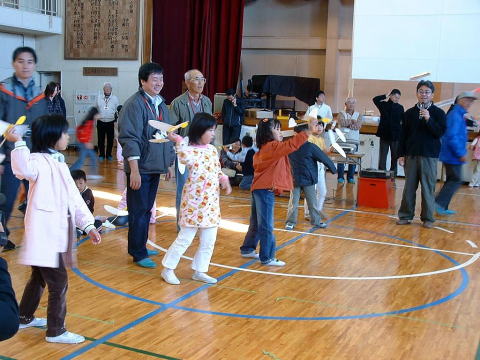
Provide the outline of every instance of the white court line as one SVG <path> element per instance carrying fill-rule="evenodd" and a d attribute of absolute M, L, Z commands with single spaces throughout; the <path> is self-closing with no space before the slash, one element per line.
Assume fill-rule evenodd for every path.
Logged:
<path fill-rule="evenodd" d="M 240 271 L 264 274 L 278 276 L 302 278 L 318 279 L 339 280 L 378 280 L 399 279 L 408 278 L 421 277 L 439 274 L 454 271 L 465 267 L 475 262 L 480 256 L 480 252 L 473 255 L 471 259 L 462 264 L 449 268 L 430 272 L 411 274 L 389 276 L 377 277 L 337 277 L 331 276 L 309 275 L 294 274 L 274 272 L 265 271 L 242 268 L 219 264 L 211 262 L 210 265 L 223 268 Z M 166 249 L 148 240 L 147 243 L 151 246 L 166 253 Z M 186 256 L 182 256 L 180 257 L 189 260 L 193 260 L 193 258 Z"/>
<path fill-rule="evenodd" d="M 467 240 L 466 241 L 470 246 L 474 248 L 478 248 L 478 247 L 473 241 Z"/>
<path fill-rule="evenodd" d="M 326 209 L 335 210 L 345 212 L 352 212 L 370 215 L 377 215 L 386 216 L 393 219 L 398 219 L 398 217 L 387 213 L 374 212 L 368 211 L 356 210 L 337 208 L 324 208 Z M 437 219 L 436 221 L 440 223 L 450 224 L 457 225 L 465 226 L 480 227 L 480 224 L 468 223 L 461 222 L 457 221 L 445 220 L 441 220 Z M 414 220 L 419 220 L 420 222 L 420 217 L 415 217 Z"/>
<path fill-rule="evenodd" d="M 309 235 L 313 236 L 334 238 L 346 240 L 351 241 L 355 241 L 374 244 L 385 245 L 397 247 L 413 248 L 414 249 L 428 251 L 436 251 L 440 252 L 456 254 L 469 256 L 473 256 L 476 254 L 461 252 L 425 247 L 416 246 L 408 245 L 377 241 L 356 238 L 339 236 L 334 235 L 324 234 L 305 232 L 293 230 L 287 230 L 279 228 L 274 228 L 274 230 L 285 232 L 289 232 L 293 233 Z"/>
<path fill-rule="evenodd" d="M 454 232 L 438 226 L 434 226 L 434 228 L 448 233 L 454 234 Z"/>

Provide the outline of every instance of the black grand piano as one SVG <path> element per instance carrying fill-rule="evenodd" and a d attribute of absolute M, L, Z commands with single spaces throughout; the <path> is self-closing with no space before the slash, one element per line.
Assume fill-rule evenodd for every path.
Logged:
<path fill-rule="evenodd" d="M 252 82 L 252 91 L 260 94 L 264 93 L 267 97 L 266 107 L 275 111 L 275 101 L 276 95 L 289 96 L 293 96 L 309 105 L 314 103 L 316 94 L 320 89 L 320 79 L 294 76 L 272 75 L 253 75 L 251 80 Z"/>

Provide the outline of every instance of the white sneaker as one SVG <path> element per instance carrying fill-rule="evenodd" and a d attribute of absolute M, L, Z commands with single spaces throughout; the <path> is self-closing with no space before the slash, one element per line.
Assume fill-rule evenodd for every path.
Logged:
<path fill-rule="evenodd" d="M 474 183 L 470 182 L 468 186 L 470 187 L 474 187 L 475 186 Z"/>
<path fill-rule="evenodd" d="M 294 224 L 290 223 L 288 223 L 285 225 L 285 229 L 288 230 L 293 230 L 294 228 Z"/>
<path fill-rule="evenodd" d="M 242 253 L 241 256 L 245 258 L 250 258 L 259 259 L 259 254 L 254 251 L 253 251 L 249 253 Z"/>
<path fill-rule="evenodd" d="M 269 262 L 267 263 L 262 263 L 262 265 L 273 266 L 285 266 L 286 264 L 285 262 L 278 259 L 274 259 Z"/>
<path fill-rule="evenodd" d="M 47 319 L 45 318 L 34 318 L 30 323 L 26 324 L 21 324 L 19 325 L 19 329 L 22 329 L 32 327 L 43 327 L 47 325 Z"/>
<path fill-rule="evenodd" d="M 106 221 L 102 223 L 102 226 L 107 229 L 114 229 L 117 227 L 108 220 L 106 220 Z"/>
<path fill-rule="evenodd" d="M 64 333 L 58 336 L 52 337 L 47 337 L 45 338 L 47 342 L 54 343 L 72 344 L 76 344 L 81 343 L 85 341 L 85 339 L 83 336 L 67 331 L 64 332 Z"/>
<path fill-rule="evenodd" d="M 204 282 L 208 284 L 213 284 L 217 283 L 217 279 L 211 277 L 205 273 L 204 272 L 200 272 L 194 271 L 196 272 L 192 275 L 192 279 L 198 281 Z"/>
<path fill-rule="evenodd" d="M 161 273 L 161 277 L 165 280 L 164 281 L 172 285 L 179 285 L 180 283 L 179 279 L 176 276 L 173 269 L 164 268 Z"/>
<path fill-rule="evenodd" d="M 91 180 L 93 181 L 98 180 L 102 180 L 103 178 L 103 176 L 96 174 L 90 174 L 86 176 L 87 180 Z"/>

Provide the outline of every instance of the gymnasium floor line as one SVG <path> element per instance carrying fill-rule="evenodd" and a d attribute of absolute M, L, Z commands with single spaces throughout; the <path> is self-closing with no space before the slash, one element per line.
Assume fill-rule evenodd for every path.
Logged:
<path fill-rule="evenodd" d="M 114 331 L 95 341 L 88 345 L 81 348 L 67 356 L 61 359 L 67 360 L 72 359 L 80 355 L 118 335 L 126 331 L 140 323 L 170 308 L 177 308 L 177 304 L 185 300 L 186 300 L 202 291 L 209 288 L 212 285 L 205 284 L 173 301 L 165 305 L 161 303 L 156 302 L 128 294 L 128 297 L 137 300 L 147 302 L 152 304 L 161 305 L 158 309 L 153 311 Z M 85 280 L 92 283 L 97 286 L 99 285 L 103 289 L 120 295 L 127 294 L 111 288 L 97 282 L 93 283 L 93 279 L 91 279 L 84 274 L 78 269 L 73 269 L 75 273 Z M 275 249 L 278 250 L 307 235 L 300 235 L 281 245 Z M 233 270 L 217 278 L 218 282 L 233 275 L 239 271 Z M 257 261 L 253 260 L 241 265 L 247 267 L 256 262 Z M 340 213 L 329 221 L 333 221 L 344 215 Z"/>

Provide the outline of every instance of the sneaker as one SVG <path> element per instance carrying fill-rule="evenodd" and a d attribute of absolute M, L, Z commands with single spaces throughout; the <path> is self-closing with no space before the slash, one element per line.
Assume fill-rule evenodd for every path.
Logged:
<path fill-rule="evenodd" d="M 262 263 L 262 265 L 273 266 L 285 266 L 286 264 L 285 262 L 278 259 L 273 259 L 266 263 Z"/>
<path fill-rule="evenodd" d="M 245 258 L 250 258 L 259 259 L 259 254 L 254 251 L 253 251 L 249 253 L 242 253 L 241 256 Z"/>
<path fill-rule="evenodd" d="M 318 228 L 327 228 L 327 224 L 325 222 L 321 222 L 318 224 L 313 225 Z"/>
<path fill-rule="evenodd" d="M 45 338 L 47 342 L 54 343 L 72 344 L 76 344 L 81 343 L 85 341 L 85 339 L 83 336 L 67 331 L 66 330 L 63 334 L 53 337 L 47 337 Z"/>
<path fill-rule="evenodd" d="M 104 156 L 99 156 L 99 161 L 102 162 L 106 159 L 105 158 Z"/>
<path fill-rule="evenodd" d="M 293 230 L 294 228 L 294 224 L 290 223 L 288 223 L 285 225 L 285 229 L 288 230 Z"/>
<path fill-rule="evenodd" d="M 153 250 L 147 249 L 147 252 L 148 256 L 154 256 L 159 254 L 159 251 L 155 250 Z"/>
<path fill-rule="evenodd" d="M 135 263 L 139 266 L 147 268 L 156 268 L 156 263 L 149 258 L 147 257 Z"/>
<path fill-rule="evenodd" d="M 452 215 L 457 213 L 457 211 L 446 209 L 437 204 L 436 203 L 436 207 L 435 207 L 437 214 L 442 215 Z"/>
<path fill-rule="evenodd" d="M 396 221 L 396 224 L 399 225 L 409 225 L 411 224 L 411 220 L 404 219 L 400 219 Z"/>
<path fill-rule="evenodd" d="M 23 329 L 31 327 L 43 327 L 47 325 L 47 319 L 45 318 L 35 318 L 29 323 L 25 324 L 21 324 L 19 325 L 19 329 Z"/>
<path fill-rule="evenodd" d="M 428 228 L 432 228 L 434 227 L 434 223 L 431 221 L 424 221 L 423 223 L 423 227 Z"/>
<path fill-rule="evenodd" d="M 16 247 L 16 245 L 12 242 L 9 240 L 8 240 L 3 249 L 3 251 L 5 251 L 14 250 Z"/>
<path fill-rule="evenodd" d="M 18 205 L 17 209 L 24 214 L 25 214 L 27 206 L 27 202 L 25 201 L 24 201 Z"/>
<path fill-rule="evenodd" d="M 345 180 L 342 178 L 340 178 L 337 180 L 339 184 L 341 184 L 345 183 Z"/>
<path fill-rule="evenodd" d="M 471 182 L 470 182 L 468 186 L 473 188 L 474 186 L 475 188 L 475 184 Z"/>
<path fill-rule="evenodd" d="M 107 159 L 108 161 L 112 161 L 113 159 L 113 157 L 112 156 L 108 156 Z"/>
<path fill-rule="evenodd" d="M 180 283 L 179 279 L 176 276 L 173 269 L 164 268 L 161 273 L 161 276 L 166 283 L 173 285 L 179 285 Z"/>
<path fill-rule="evenodd" d="M 200 272 L 194 271 L 196 272 L 192 275 L 192 279 L 198 281 L 204 282 L 208 284 L 213 284 L 217 283 L 217 279 L 211 277 L 205 273 L 204 272 Z"/>
<path fill-rule="evenodd" d="M 356 183 L 354 179 L 348 179 L 348 183 L 351 184 L 355 184 Z"/>

